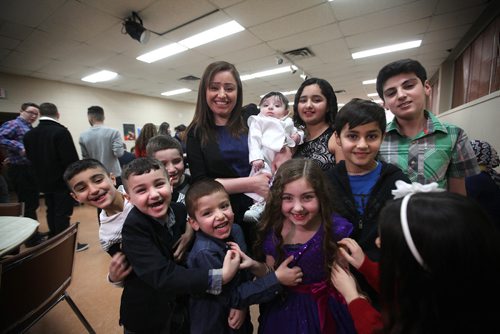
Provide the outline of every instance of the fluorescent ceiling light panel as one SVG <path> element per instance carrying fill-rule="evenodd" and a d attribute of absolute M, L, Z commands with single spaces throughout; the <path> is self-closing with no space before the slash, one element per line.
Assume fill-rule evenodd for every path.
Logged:
<path fill-rule="evenodd" d="M 186 93 L 192 91 L 191 89 L 183 88 L 179 89 L 178 89 L 161 93 L 161 95 L 165 96 L 169 96 L 181 94 Z"/>
<path fill-rule="evenodd" d="M 229 22 L 207 30 L 192 36 L 181 41 L 178 43 L 190 49 L 228 36 L 245 30 L 246 29 L 234 20 Z"/>
<path fill-rule="evenodd" d="M 288 65 L 286 66 L 277 68 L 269 70 L 253 73 L 254 74 L 243 75 L 240 77 L 241 81 L 249 80 L 252 79 L 262 77 L 279 74 L 289 72 L 296 71 L 297 67 L 293 65 L 288 67 Z"/>
<path fill-rule="evenodd" d="M 148 63 L 151 63 L 168 57 L 187 50 L 219 39 L 237 33 L 246 29 L 234 20 L 218 26 L 187 38 L 177 43 L 173 43 L 161 48 L 152 51 L 135 58 L 141 61 Z"/>
<path fill-rule="evenodd" d="M 363 85 L 374 84 L 376 83 L 376 79 L 372 79 L 363 81 L 362 82 Z"/>
<path fill-rule="evenodd" d="M 108 81 L 114 79 L 117 75 L 117 73 L 111 71 L 105 70 L 103 70 L 87 76 L 81 79 L 83 81 L 94 83 Z"/>
<path fill-rule="evenodd" d="M 358 52 L 352 54 L 352 59 L 357 59 L 376 55 L 388 53 L 403 50 L 419 47 L 421 44 L 422 40 L 416 40 L 414 41 L 406 42 L 382 47 Z"/>
<path fill-rule="evenodd" d="M 148 63 L 151 63 L 168 57 L 187 50 L 189 49 L 177 43 L 173 43 L 168 45 L 152 51 L 135 58 L 141 61 Z"/>
<path fill-rule="evenodd" d="M 371 93 L 366 95 L 369 97 L 377 97 L 378 95 L 378 93 Z"/>

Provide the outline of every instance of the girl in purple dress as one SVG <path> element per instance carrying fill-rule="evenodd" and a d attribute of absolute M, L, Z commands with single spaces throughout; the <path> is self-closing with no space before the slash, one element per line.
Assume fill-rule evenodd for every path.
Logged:
<path fill-rule="evenodd" d="M 284 288 L 284 293 L 277 295 L 270 303 L 260 304 L 259 333 L 305 333 L 309 334 L 320 333 L 356 333 L 344 299 L 329 281 L 332 265 L 337 262 L 337 241 L 349 235 L 352 230 L 352 225 L 340 216 L 334 215 L 332 207 L 332 192 L 321 168 L 311 160 L 293 159 L 286 162 L 278 169 L 270 191 L 270 195 L 262 219 L 254 251 L 258 260 L 263 261 L 271 268 L 276 268 L 291 255 L 295 258 L 289 266 L 299 266 L 303 273 L 302 282 L 296 286 Z"/>

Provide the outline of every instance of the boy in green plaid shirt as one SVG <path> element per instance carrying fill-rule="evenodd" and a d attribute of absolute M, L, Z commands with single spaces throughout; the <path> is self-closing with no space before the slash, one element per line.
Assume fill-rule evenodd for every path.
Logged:
<path fill-rule="evenodd" d="M 431 93 L 431 87 L 427 79 L 426 71 L 418 61 L 410 59 L 403 59 L 391 63 L 383 67 L 379 72 L 376 85 L 377 91 L 385 105 L 395 116 L 394 120 L 388 124 L 385 137 L 380 149 L 379 155 L 380 159 L 398 166 L 407 174 L 411 181 L 426 184 L 436 181 L 440 187 L 466 196 L 465 177 L 480 173 L 474 153 L 464 130 L 454 125 L 442 122 L 429 111 L 425 109 L 426 97 Z"/>

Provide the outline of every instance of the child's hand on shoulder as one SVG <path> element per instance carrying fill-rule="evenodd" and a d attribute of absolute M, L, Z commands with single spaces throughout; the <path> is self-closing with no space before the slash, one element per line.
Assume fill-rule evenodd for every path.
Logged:
<path fill-rule="evenodd" d="M 193 240 L 194 234 L 194 232 L 191 226 L 187 223 L 186 224 L 186 229 L 185 233 L 181 235 L 179 239 L 176 242 L 173 247 L 174 254 L 174 260 L 177 262 L 181 262 L 183 259 L 189 247 L 189 246 Z"/>
<path fill-rule="evenodd" d="M 359 269 L 363 263 L 365 259 L 365 255 L 362 249 L 356 241 L 350 238 L 344 238 L 338 242 L 339 248 L 339 252 L 342 258 L 346 260 L 346 261 L 357 269 Z"/>
<path fill-rule="evenodd" d="M 275 271 L 276 276 L 280 284 L 287 286 L 295 286 L 302 282 L 303 273 L 300 267 L 296 266 L 292 268 L 289 268 L 288 265 L 292 262 L 294 258 L 293 256 L 290 256 L 286 259 L 285 259 Z"/>
<path fill-rule="evenodd" d="M 255 264 L 256 261 L 243 252 L 239 246 L 236 242 L 227 242 L 227 244 L 231 250 L 233 250 L 239 253 L 241 258 L 241 262 L 239 268 L 240 269 L 245 269 L 252 268 Z"/>
<path fill-rule="evenodd" d="M 231 281 L 239 269 L 240 261 L 241 263 L 241 258 L 240 254 L 236 251 L 232 250 L 228 250 L 226 253 L 223 264 L 222 273 L 222 284 L 225 284 Z"/>

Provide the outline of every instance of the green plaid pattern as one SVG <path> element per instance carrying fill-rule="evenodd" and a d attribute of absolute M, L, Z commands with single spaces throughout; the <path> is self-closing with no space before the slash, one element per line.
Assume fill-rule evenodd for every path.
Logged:
<path fill-rule="evenodd" d="M 430 111 L 424 110 L 427 121 L 426 130 L 422 131 L 414 138 L 408 138 L 400 133 L 396 119 L 388 124 L 387 131 L 379 152 L 380 159 L 398 166 L 406 173 L 411 181 L 426 184 L 437 181 L 439 187 L 447 189 L 447 178 L 460 178 L 481 173 L 476 158 L 466 134 L 461 128 L 447 123 L 441 123 Z"/>

